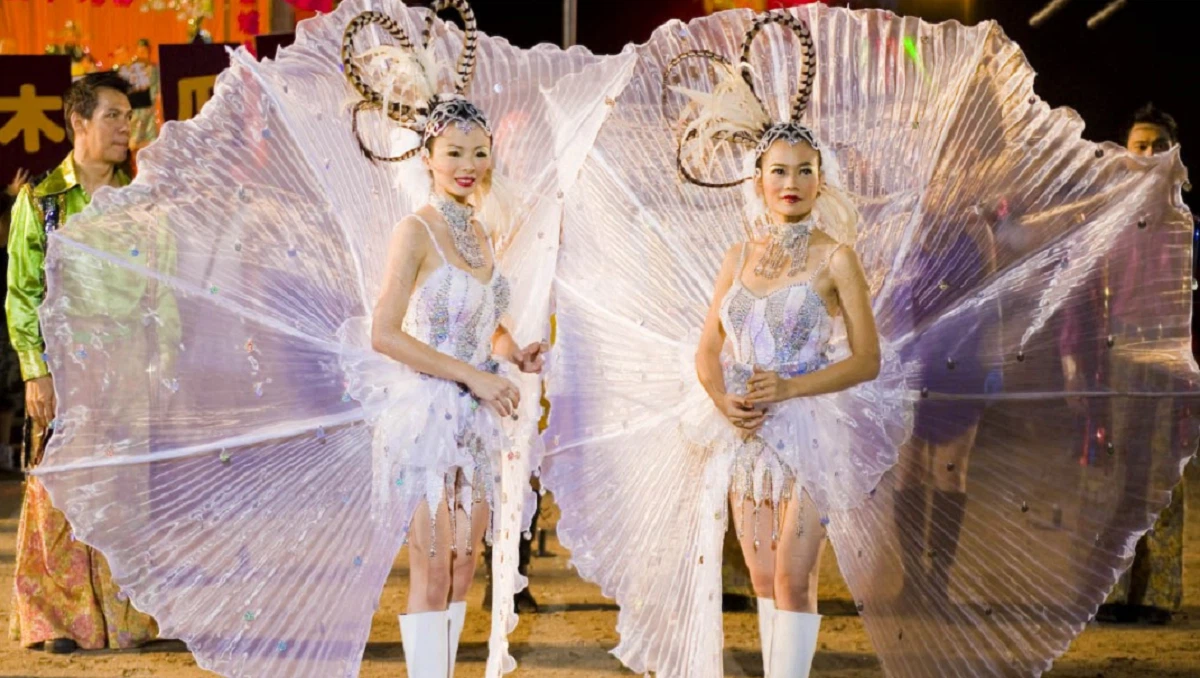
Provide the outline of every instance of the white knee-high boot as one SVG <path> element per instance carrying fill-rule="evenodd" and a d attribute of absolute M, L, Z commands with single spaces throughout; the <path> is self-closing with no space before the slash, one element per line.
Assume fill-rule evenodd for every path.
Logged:
<path fill-rule="evenodd" d="M 771 669 L 772 640 L 774 626 L 775 604 L 774 600 L 769 598 L 757 598 L 757 606 L 761 648 L 763 660 L 764 674 L 766 678 L 771 678 L 772 674 Z"/>
<path fill-rule="evenodd" d="M 405 660 L 409 678 L 448 678 L 450 674 L 450 619 L 448 610 L 404 615 L 399 616 Z"/>
<path fill-rule="evenodd" d="M 465 617 L 467 606 L 465 601 L 451 603 L 448 611 L 450 623 L 449 626 L 450 631 L 449 640 L 449 657 L 450 675 L 453 676 L 454 672 L 459 643 L 465 623 Z"/>
<path fill-rule="evenodd" d="M 771 655 L 771 674 L 773 678 L 808 678 L 816 648 L 821 616 L 816 614 L 775 610 Z"/>

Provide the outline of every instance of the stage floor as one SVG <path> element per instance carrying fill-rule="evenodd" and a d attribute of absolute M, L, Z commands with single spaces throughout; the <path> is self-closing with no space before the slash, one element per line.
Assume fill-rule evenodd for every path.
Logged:
<path fill-rule="evenodd" d="M 582 581 L 568 567 L 564 551 L 550 535 L 547 546 L 554 556 L 533 559 L 533 590 L 543 608 L 539 615 L 524 615 L 512 637 L 513 653 L 520 665 L 515 675 L 545 678 L 589 678 L 599 676 L 633 676 L 606 651 L 617 644 L 615 629 L 616 608 L 601 596 L 597 588 Z M 1184 609 L 1168 627 L 1091 625 L 1048 675 L 1057 678 L 1195 678 L 1200 676 L 1200 530 L 1200 470 L 1194 463 L 1189 470 L 1187 542 Z M 131 652 L 80 652 L 66 657 L 25 650 L 7 639 L 14 543 L 21 493 L 20 480 L 11 475 L 0 483 L 0 631 L 0 678 L 197 678 L 214 675 L 197 668 L 182 642 L 161 641 Z M 875 678 L 883 675 L 832 556 L 823 563 L 820 607 L 825 617 L 813 675 L 832 678 Z M 360 674 L 365 678 L 394 678 L 405 675 L 397 618 L 406 595 L 407 553 L 402 553 L 384 592 Z M 726 613 L 726 677 L 762 676 L 754 613 Z M 456 673 L 461 678 L 483 676 L 489 618 L 478 606 L 483 594 L 482 572 L 469 600 L 470 606 Z"/>

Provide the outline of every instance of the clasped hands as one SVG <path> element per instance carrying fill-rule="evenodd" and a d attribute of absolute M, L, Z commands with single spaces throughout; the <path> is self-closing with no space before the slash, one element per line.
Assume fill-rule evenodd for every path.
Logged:
<path fill-rule="evenodd" d="M 763 424 L 770 405 L 795 397 L 793 381 L 773 371 L 766 371 L 755 365 L 752 374 L 747 383 L 746 395 L 724 394 L 717 405 L 724 416 L 748 437 L 757 431 Z"/>

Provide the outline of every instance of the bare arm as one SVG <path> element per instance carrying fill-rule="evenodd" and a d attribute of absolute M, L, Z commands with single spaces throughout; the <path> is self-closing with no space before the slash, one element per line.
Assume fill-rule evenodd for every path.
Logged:
<path fill-rule="evenodd" d="M 974 241 L 976 246 L 982 254 L 984 262 L 986 276 L 990 276 L 996 273 L 998 265 L 996 242 L 993 230 L 988 223 L 980 219 L 973 221 L 967 228 L 967 232 Z"/>
<path fill-rule="evenodd" d="M 417 371 L 447 380 L 465 384 L 478 372 L 476 368 L 451 356 L 441 353 L 403 331 L 403 321 L 423 263 L 431 251 L 429 236 L 416 219 L 406 218 L 397 225 L 390 242 L 383 289 L 373 312 L 372 347 L 377 351 L 407 365 Z"/>
<path fill-rule="evenodd" d="M 1003 303 L 1000 296 L 996 295 L 991 301 L 990 310 L 990 317 L 984 317 L 981 321 L 984 325 L 984 337 L 980 356 L 986 361 L 993 356 L 998 356 L 1003 349 L 1004 331 Z M 973 235 L 978 246 L 983 255 L 985 270 L 985 280 L 989 281 L 997 272 L 999 267 L 997 246 L 993 229 L 986 221 L 978 220 L 976 224 L 976 231 Z"/>
<path fill-rule="evenodd" d="M 870 301 L 868 284 L 858 256 L 851 247 L 841 247 L 832 256 L 828 270 L 834 281 L 847 331 L 847 335 L 851 356 L 814 373 L 795 377 L 798 395 L 807 396 L 836 392 L 873 379 L 879 374 L 881 359 L 880 342 Z"/>
<path fill-rule="evenodd" d="M 405 364 L 417 371 L 467 386 L 475 396 L 502 416 L 513 415 L 519 402 L 519 389 L 507 379 L 478 369 L 462 361 L 438 351 L 404 331 L 403 321 L 422 266 L 429 256 L 432 245 L 424 228 L 415 218 L 408 217 L 397 225 L 390 244 L 383 289 L 373 313 L 372 346 L 374 350 Z"/>
<path fill-rule="evenodd" d="M 731 286 L 737 264 L 740 245 L 732 248 L 726 253 L 715 283 L 713 295 L 703 328 L 695 358 L 698 379 L 710 397 L 715 401 L 719 401 L 726 393 L 723 371 L 720 362 L 720 355 L 724 345 L 726 336 L 720 318 L 720 310 L 723 300 Z"/>
<path fill-rule="evenodd" d="M 492 340 L 494 354 L 507 362 L 516 363 L 520 348 L 506 327 L 501 325 L 497 327 Z"/>
<path fill-rule="evenodd" d="M 743 436 L 749 436 L 765 422 L 765 409 L 754 407 L 742 396 L 727 393 L 720 357 L 726 337 L 720 318 L 720 310 L 722 302 L 731 286 L 735 275 L 741 274 L 737 269 L 741 244 L 729 250 L 726 254 L 714 286 L 713 298 L 702 332 L 695 359 L 698 379 L 720 412 L 735 426 L 743 430 Z"/>

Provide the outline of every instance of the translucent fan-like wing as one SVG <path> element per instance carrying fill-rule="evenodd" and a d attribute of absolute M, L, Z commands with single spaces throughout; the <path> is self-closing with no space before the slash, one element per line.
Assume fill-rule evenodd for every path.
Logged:
<path fill-rule="evenodd" d="M 695 343 L 723 252 L 745 236 L 740 192 L 702 189 L 682 182 L 675 171 L 676 127 L 661 103 L 663 71 L 675 56 L 689 49 L 707 49 L 727 55 L 739 54 L 744 25 L 726 26 L 714 19 L 685 25 L 674 22 L 658 30 L 647 44 L 634 48 L 638 63 L 580 170 L 580 178 L 567 198 L 563 247 L 556 283 L 558 353 L 550 387 L 552 405 L 545 478 L 563 512 L 558 533 L 581 574 L 597 583 L 623 607 L 617 624 L 622 640 L 614 653 L 633 670 L 667 676 L 712 676 L 720 673 L 720 564 L 711 554 L 719 554 L 724 524 L 722 481 L 706 469 L 706 458 L 681 432 Z M 710 86 L 716 74 L 704 61 L 684 62 L 672 84 L 699 90 Z M 742 168 L 737 158 L 725 153 L 714 158 L 713 174 L 736 175 Z"/>
<path fill-rule="evenodd" d="M 553 160 L 564 144 L 589 144 L 608 111 L 605 101 L 618 86 L 632 59 L 628 57 L 599 58 L 578 47 L 564 52 L 548 44 L 521 51 L 501 39 L 489 38 L 479 42 L 479 65 L 474 82 L 475 99 L 493 120 L 497 163 L 493 212 L 485 208 L 485 216 L 500 220 L 490 225 L 496 232 L 500 247 L 497 260 L 512 287 L 512 303 L 506 324 L 520 346 L 549 339 L 550 291 L 557 261 L 562 215 L 562 194 L 571 187 L 575 175 L 562 171 Z M 522 534 L 528 530 L 535 504 L 529 478 L 541 464 L 542 448 L 538 427 L 541 416 L 542 384 L 539 375 L 521 374 L 518 378 L 522 394 L 521 410 L 514 435 L 520 442 L 521 453 L 504 459 L 502 495 L 513 499 L 497 517 L 494 554 L 508 554 L 506 563 L 513 564 Z M 527 584 L 513 567 L 494 567 L 492 585 L 495 604 L 488 673 L 513 670 L 515 664 L 506 654 L 507 636 L 517 621 L 512 596 Z M 552 108 L 543 92 L 552 92 L 558 105 Z"/>
<path fill-rule="evenodd" d="M 106 554 L 115 578 L 138 607 L 158 619 L 163 637 L 184 639 L 201 665 L 222 675 L 355 675 L 381 588 L 403 536 L 403 518 L 387 526 L 371 512 L 371 433 L 357 404 L 345 397 L 334 332 L 345 317 L 365 313 L 359 278 L 337 197 L 327 186 L 326 152 L 298 140 L 286 105 L 261 76 L 265 69 L 238 52 L 201 116 L 185 124 L 167 124 L 160 139 L 140 155 L 141 175 L 127 190 L 99 192 L 89 208 L 52 237 L 47 272 L 49 291 L 42 315 L 60 401 L 55 434 L 38 473 L 78 536 Z M 345 87 L 331 76 L 311 78 L 310 104 L 330 118 L 323 131 L 343 143 L 327 143 L 329 164 L 344 163 L 380 186 L 387 186 L 386 172 L 348 158 L 354 144 L 337 122 Z"/>
<path fill-rule="evenodd" d="M 1133 546 L 1165 504 L 1197 442 L 1195 367 L 1190 350 L 1192 220 L 1178 197 L 1184 173 L 1175 154 L 1146 161 L 1081 140 L 1082 123 L 1072 111 L 1050 109 L 1032 92 L 1034 74 L 1018 48 L 993 24 L 965 28 L 889 19 L 873 30 L 892 42 L 893 67 L 866 80 L 895 83 L 895 101 L 887 102 L 841 87 L 843 110 L 864 113 L 838 117 L 839 124 L 895 137 L 899 153 L 922 151 L 927 157 L 915 182 L 903 157 L 873 145 L 845 180 L 859 194 L 884 205 L 905 194 L 912 209 L 899 219 L 868 221 L 863 244 L 886 273 L 875 303 L 881 331 L 894 340 L 924 397 L 917 409 L 914 434 L 893 472 L 883 478 L 872 501 L 832 520 L 831 533 L 842 568 L 889 675 L 924 676 L 935 670 L 973 676 L 1035 675 L 1044 671 L 1082 629 L 1132 558 Z M 827 42 L 841 42 L 874 23 L 841 13 L 825 17 Z M 944 88 L 951 98 L 936 106 L 910 92 L 948 69 L 963 74 Z M 972 58 L 963 66 L 950 60 L 953 45 Z M 849 132 L 840 143 L 853 148 L 863 145 Z"/>
<path fill-rule="evenodd" d="M 1178 196 L 1184 174 L 1175 154 L 1144 161 L 1080 139 L 1082 125 L 1073 111 L 1048 109 L 1032 92 L 1033 71 L 995 24 L 934 26 L 876 11 L 853 12 L 813 6 L 793 11 L 811 25 L 819 63 L 812 108 L 802 122 L 814 127 L 864 214 L 857 248 L 866 269 L 882 338 L 902 356 L 909 393 L 919 394 L 911 440 L 853 430 L 847 451 L 887 444 L 895 464 L 858 507 L 830 511 L 830 537 L 888 675 L 1025 675 L 1044 671 L 1087 621 L 1132 556 L 1132 544 L 1153 522 L 1197 442 L 1195 364 L 1188 351 L 1191 221 Z M 734 58 L 752 14 L 733 12 L 662 28 L 636 52 L 640 61 L 587 158 L 568 204 L 557 294 L 560 341 L 547 478 L 564 511 L 559 530 L 581 571 L 621 603 L 619 656 L 632 668 L 665 676 L 720 675 L 719 566 L 707 561 L 714 530 L 723 530 L 724 476 L 712 475 L 707 459 L 680 433 L 692 371 L 688 335 L 698 332 L 722 253 L 744 235 L 741 191 L 700 189 L 680 181 L 675 170 L 675 119 L 661 107 L 663 68 L 686 49 L 708 49 Z M 759 94 L 778 118 L 794 90 L 798 44 L 782 30 L 756 42 L 751 57 Z M 876 433 L 904 429 L 903 410 L 861 401 L 857 421 Z M 702 62 L 676 70 L 679 86 L 705 91 L 712 73 Z M 737 177 L 739 158 L 717 153 L 706 171 Z"/>
<path fill-rule="evenodd" d="M 391 227 L 425 198 L 402 168 L 364 159 L 351 131 L 348 105 L 357 99 L 340 69 L 341 33 L 354 15 L 367 9 L 388 12 L 416 37 L 426 13 L 389 0 L 354 0 L 301 25 L 296 43 L 273 61 L 258 63 L 239 50 L 199 118 L 167 125 L 159 141 L 139 155 L 140 177 L 127 189 L 99 191 L 90 207 L 51 238 L 43 322 L 61 407 L 53 440 L 38 473 L 80 538 L 100 548 L 135 605 L 158 619 L 164 636 L 184 639 L 202 666 L 224 675 L 356 676 L 373 613 L 419 495 L 402 486 L 384 511 L 372 486 L 373 430 L 348 392 L 337 330 L 350 318 L 369 316 L 378 294 Z M 514 280 L 513 332 L 528 342 L 544 336 L 549 284 L 558 242 L 560 186 L 567 187 L 554 162 L 555 149 L 568 134 L 556 125 L 578 123 L 582 139 L 590 139 L 604 112 L 605 87 L 569 85 L 575 119 L 547 109 L 544 99 L 560 79 L 603 61 L 582 50 L 518 50 L 502 40 L 479 37 L 480 64 L 470 95 L 494 121 L 499 170 L 517 190 L 507 217 L 502 265 Z M 514 565 L 537 436 L 526 430 L 503 471 L 504 500 L 497 516 L 497 591 L 520 589 Z M 509 607 L 496 605 L 488 676 L 512 668 L 504 637 L 517 620 Z M 406 141 L 389 122 L 363 115 L 363 137 L 378 150 Z M 438 22 L 433 31 L 434 49 L 448 53 L 462 42 L 458 30 Z M 522 426 L 536 425 L 537 384 L 530 380 Z M 420 431 L 425 405 L 413 407 L 409 425 Z M 385 358 L 373 356 L 381 370 L 392 369 Z"/>

